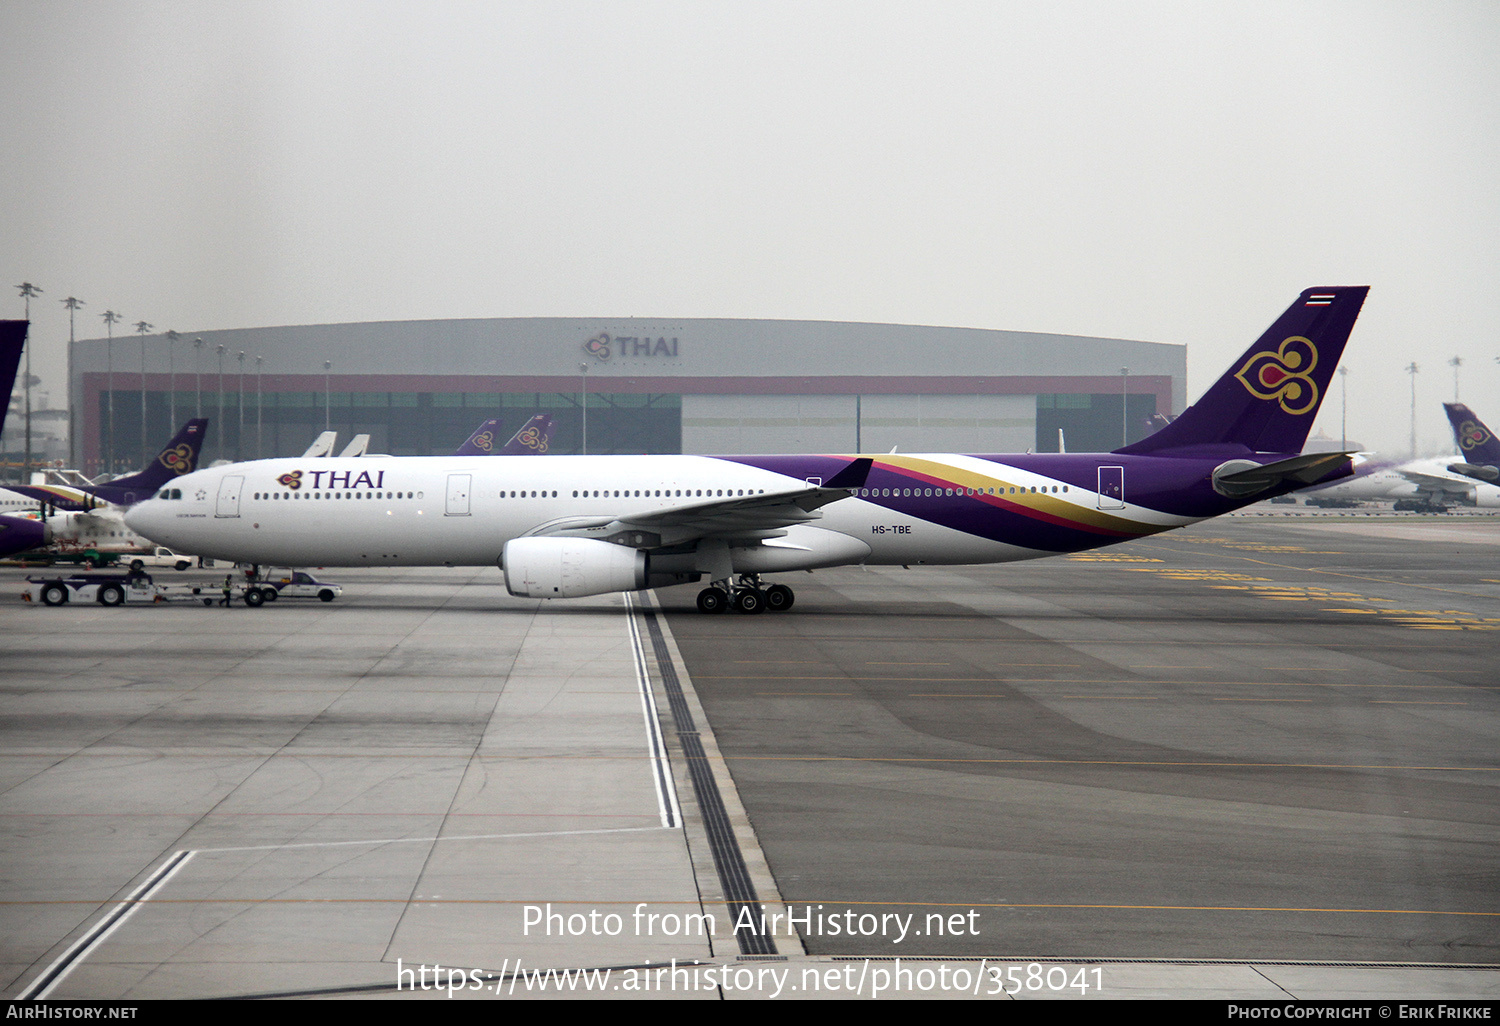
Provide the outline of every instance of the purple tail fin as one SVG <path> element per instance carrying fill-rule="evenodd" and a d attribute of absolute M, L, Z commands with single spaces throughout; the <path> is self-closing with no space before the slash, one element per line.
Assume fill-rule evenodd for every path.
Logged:
<path fill-rule="evenodd" d="M 1443 403 L 1453 429 L 1460 451 L 1467 463 L 1500 467 L 1500 442 L 1481 420 L 1465 405 L 1457 403 Z"/>
<path fill-rule="evenodd" d="M 547 453 L 553 431 L 553 416 L 546 414 L 537 414 L 529 419 L 505 445 L 497 448 L 496 441 L 499 420 L 492 418 L 485 421 L 454 454 L 460 456 L 487 455 L 538 455 Z"/>
<path fill-rule="evenodd" d="M 1269 453 L 1293 453 L 1301 450 L 1368 291 L 1368 286 L 1308 288 L 1201 398 L 1160 431 L 1115 452 L 1127 454 L 1149 454 L 1190 448 Z"/>
<path fill-rule="evenodd" d="M 0 430 L 3 430 L 6 412 L 13 389 L 22 352 L 27 335 L 29 322 L 22 320 L 0 321 Z"/>
<path fill-rule="evenodd" d="M 29 321 L 0 321 L 0 430 L 2 430 L 28 330 Z M 7 556 L 40 546 L 47 541 L 47 529 L 43 523 L 22 517 L 0 516 L 0 556 Z"/>
<path fill-rule="evenodd" d="M 196 470 L 208 422 L 208 418 L 195 418 L 187 422 L 149 466 L 133 475 L 83 489 L 111 503 L 128 506 L 151 497 L 165 484 L 178 477 Z"/>
<path fill-rule="evenodd" d="M 495 448 L 498 419 L 492 418 L 484 421 L 453 454 L 457 456 L 494 455 Z"/>
<path fill-rule="evenodd" d="M 501 455 L 543 455 L 548 452 L 554 428 L 553 416 L 546 414 L 537 414 L 519 429 L 501 450 Z"/>

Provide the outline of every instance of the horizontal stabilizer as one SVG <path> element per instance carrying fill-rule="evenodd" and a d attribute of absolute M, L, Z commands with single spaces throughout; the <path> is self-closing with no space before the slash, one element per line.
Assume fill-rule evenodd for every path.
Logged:
<path fill-rule="evenodd" d="M 1500 467 L 1484 464 L 1462 463 L 1455 463 L 1447 466 L 1448 471 L 1477 480 L 1494 483 L 1500 480 Z"/>
<path fill-rule="evenodd" d="M 1212 472 L 1212 487 L 1221 495 L 1232 498 L 1242 498 L 1273 489 L 1284 484 L 1296 489 L 1316 483 L 1330 476 L 1347 477 L 1352 470 L 1351 461 L 1354 452 L 1326 452 L 1305 454 L 1264 465 L 1248 460 L 1232 460 L 1220 465 Z M 1336 473 L 1341 467 L 1345 473 Z"/>

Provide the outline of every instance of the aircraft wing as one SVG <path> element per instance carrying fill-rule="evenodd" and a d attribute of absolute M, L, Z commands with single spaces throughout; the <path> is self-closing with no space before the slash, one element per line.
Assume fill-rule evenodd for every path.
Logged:
<path fill-rule="evenodd" d="M 1473 481 L 1461 475 L 1436 473 L 1429 469 L 1427 470 L 1410 467 L 1398 467 L 1395 472 L 1421 489 L 1455 492 L 1466 491 L 1473 487 Z"/>
<path fill-rule="evenodd" d="M 723 538 L 776 537 L 785 528 L 821 518 L 820 507 L 851 496 L 853 488 L 862 487 L 873 462 L 871 458 L 857 459 L 823 485 L 810 485 L 781 492 L 718 498 L 662 509 L 612 516 L 559 518 L 530 530 L 527 535 L 570 535 L 623 540 L 639 547 L 675 545 L 707 537 Z"/>

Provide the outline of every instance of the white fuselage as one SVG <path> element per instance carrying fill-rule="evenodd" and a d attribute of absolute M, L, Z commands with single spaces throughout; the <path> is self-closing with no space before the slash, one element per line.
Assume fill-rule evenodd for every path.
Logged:
<path fill-rule="evenodd" d="M 1370 500 L 1394 500 L 1426 496 L 1471 504 L 1486 508 L 1500 507 L 1500 486 L 1455 473 L 1447 469 L 1449 465 L 1464 461 L 1459 455 L 1420 459 L 1353 478 L 1331 485 L 1306 491 L 1309 496 Z"/>
<path fill-rule="evenodd" d="M 201 470 L 174 481 L 170 491 L 181 498 L 154 498 L 134 507 L 128 517 L 133 528 L 175 551 L 249 563 L 333 566 L 396 565 L 495 565 L 507 540 L 558 531 L 575 521 L 628 522 L 631 515 L 701 506 L 743 496 L 784 494 L 807 488 L 808 482 L 731 460 L 692 456 L 521 457 L 411 457 L 266 460 Z M 761 539 L 759 563 L 737 548 L 736 569 L 785 570 L 848 564 L 982 563 L 1031 558 L 1055 553 L 983 537 L 859 498 L 845 498 L 821 508 L 808 523 L 791 526 Z M 1080 518 L 1099 517 L 1099 494 L 1022 469 L 974 457 L 947 454 L 890 458 L 928 461 L 951 472 L 952 478 L 1021 492 L 1014 501 L 1044 501 L 1062 518 L 1075 507 Z M 1143 534 L 1179 526 L 1195 519 L 1122 504 L 1110 516 Z M 683 535 L 688 544 L 705 535 Z"/>
<path fill-rule="evenodd" d="M 51 543 L 41 551 L 72 555 L 91 551 L 106 554 L 138 554 L 154 552 L 154 543 L 131 529 L 125 522 L 123 508 L 105 506 L 86 512 L 59 512 L 46 517 L 45 521 L 51 532 Z"/>

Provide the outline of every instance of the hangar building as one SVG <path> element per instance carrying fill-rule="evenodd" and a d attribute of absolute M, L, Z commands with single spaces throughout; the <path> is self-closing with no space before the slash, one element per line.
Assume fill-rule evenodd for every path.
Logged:
<path fill-rule="evenodd" d="M 79 340 L 74 349 L 72 389 L 83 470 L 98 473 L 112 457 L 118 471 L 134 469 L 189 416 L 209 416 L 208 460 L 299 455 L 327 425 L 345 441 L 358 432 L 372 436 L 369 451 L 401 455 L 450 454 L 486 417 L 497 416 L 505 430 L 542 411 L 556 418 L 551 453 L 754 453 L 931 451 L 986 452 L 1056 451 L 1061 428 L 1069 451 L 1105 451 L 1146 434 L 1152 414 L 1180 411 L 1185 403 L 1186 355 L 1182 345 L 1014 331 L 847 322 L 717 319 L 500 318 L 307 325 Z"/>

